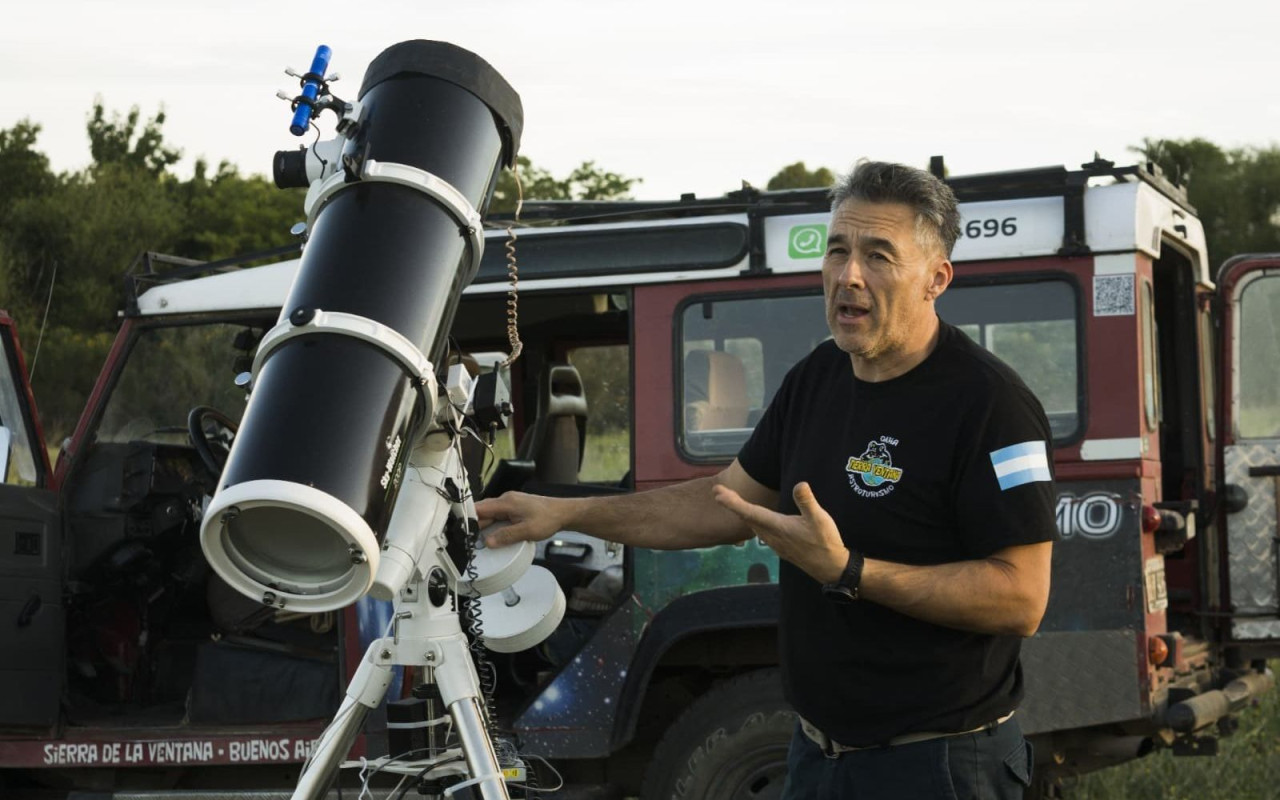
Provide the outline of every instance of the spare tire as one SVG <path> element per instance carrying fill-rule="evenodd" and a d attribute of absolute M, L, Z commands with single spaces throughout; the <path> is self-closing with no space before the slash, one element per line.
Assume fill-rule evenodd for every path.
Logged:
<path fill-rule="evenodd" d="M 775 800 L 781 797 L 786 775 L 786 756 L 797 717 L 783 697 L 779 670 L 767 669 L 742 674 L 715 684 L 680 715 L 658 743 L 644 777 L 640 795 L 642 800 Z"/>

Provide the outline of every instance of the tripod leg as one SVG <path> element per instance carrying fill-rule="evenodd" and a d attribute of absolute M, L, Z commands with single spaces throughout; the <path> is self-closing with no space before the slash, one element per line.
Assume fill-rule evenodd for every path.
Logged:
<path fill-rule="evenodd" d="M 368 713 L 380 703 L 390 684 L 392 677 L 391 667 L 375 663 L 375 655 L 384 645 L 383 640 L 376 640 L 371 644 L 350 683 L 345 696 L 333 720 L 324 730 L 300 776 L 292 796 L 293 800 L 319 800 L 326 792 L 336 772 L 361 730 Z"/>
<path fill-rule="evenodd" d="M 465 636 L 459 631 L 436 638 L 436 655 L 432 676 L 451 715 L 454 729 L 461 745 L 471 779 L 468 783 L 478 787 L 481 800 L 508 800 L 509 796 L 489 733 L 489 722 L 481 708 L 482 696 L 477 674 Z"/>
<path fill-rule="evenodd" d="M 460 699 L 450 706 L 450 713 L 463 750 L 469 773 L 474 776 L 482 800 L 508 800 L 509 796 L 497 760 L 496 756 L 476 700 L 472 697 Z"/>

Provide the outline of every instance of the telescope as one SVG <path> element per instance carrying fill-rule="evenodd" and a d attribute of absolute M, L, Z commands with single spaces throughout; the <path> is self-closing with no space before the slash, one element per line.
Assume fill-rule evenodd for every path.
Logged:
<path fill-rule="evenodd" d="M 447 43 L 416 40 L 391 46 L 370 63 L 355 101 L 342 101 L 330 90 L 329 47 L 320 46 L 307 73 L 297 74 L 302 89 L 292 102 L 291 133 L 302 136 L 321 112 L 331 109 L 339 119 L 335 138 L 275 155 L 275 181 L 280 187 L 305 187 L 306 241 L 299 268 L 277 324 L 260 339 L 247 382 L 249 400 L 216 490 L 203 515 L 200 540 L 211 567 L 234 589 L 273 608 L 316 613 L 344 608 L 365 595 L 395 602 L 392 629 L 369 647 L 338 710 L 300 776 L 294 798 L 317 798 L 325 792 L 370 710 L 382 701 L 395 665 L 416 665 L 441 705 L 440 716 L 422 724 L 449 723 L 453 738 L 394 767 L 444 782 L 446 796 L 467 789 L 486 800 L 509 797 L 492 737 L 493 720 L 476 671 L 481 645 L 504 653 L 529 648 L 550 634 L 564 614 L 564 597 L 550 572 L 533 565 L 532 543 L 488 550 L 481 541 L 461 452 L 475 396 L 501 397 L 496 371 L 473 380 L 460 363 L 445 371 L 448 332 L 462 291 L 477 273 L 483 249 L 482 217 L 502 167 L 515 164 L 523 124 L 520 97 L 496 70 L 476 55 Z M 491 381 L 484 392 L 473 392 L 475 381 Z"/>

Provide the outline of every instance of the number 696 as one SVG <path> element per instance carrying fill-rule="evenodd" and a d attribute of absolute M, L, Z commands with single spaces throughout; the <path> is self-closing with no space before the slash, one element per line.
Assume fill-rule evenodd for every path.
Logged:
<path fill-rule="evenodd" d="M 1014 236 L 1017 232 L 1017 220 L 1015 216 L 1002 219 L 991 218 L 970 220 L 966 223 L 963 230 L 964 236 L 968 238 L 989 238 L 999 236 Z"/>

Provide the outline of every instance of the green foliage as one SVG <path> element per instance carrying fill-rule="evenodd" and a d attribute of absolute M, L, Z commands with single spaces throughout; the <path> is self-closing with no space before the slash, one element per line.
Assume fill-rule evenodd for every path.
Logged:
<path fill-rule="evenodd" d="M 1280 783 L 1280 690 L 1273 689 L 1261 698 L 1258 707 L 1244 710 L 1239 716 L 1240 728 L 1234 735 L 1221 739 L 1221 752 L 1215 757 L 1176 757 L 1168 750 L 1158 751 L 1141 759 L 1086 775 L 1066 783 L 1065 796 L 1074 800 L 1129 800 L 1135 798 L 1162 798 L 1166 800 L 1262 800 L 1275 797 Z M 1272 670 L 1280 666 L 1272 661 Z"/>
<path fill-rule="evenodd" d="M 803 161 L 798 161 L 783 168 L 769 179 L 765 189 L 772 191 L 777 190 L 811 188 L 828 188 L 835 182 L 835 175 L 830 169 L 823 167 L 810 171 Z"/>
<path fill-rule="evenodd" d="M 1240 332 L 1239 336 L 1240 362 L 1249 366 L 1239 372 L 1239 417 L 1236 421 L 1237 431 L 1243 436 L 1260 438 L 1280 436 L 1280 394 L 1276 391 L 1280 384 L 1280 282 L 1272 278 L 1248 284 L 1241 294 L 1239 317 Z"/>
<path fill-rule="evenodd" d="M 40 352 L 33 383 L 48 438 L 54 443 L 71 431 L 114 336 L 125 271 L 143 251 L 156 251 L 201 260 L 212 260 L 290 243 L 288 228 L 301 217 L 302 191 L 279 192 L 263 176 L 242 176 L 231 164 L 222 163 L 211 177 L 204 161 L 197 162 L 194 176 L 184 182 L 169 172 L 181 152 L 164 141 L 164 111 L 143 122 L 139 110 L 109 114 L 97 100 L 85 126 L 93 162 L 82 170 L 58 174 L 51 171 L 47 157 L 36 149 L 40 127 L 26 119 L 0 132 L 0 302 L 17 319 L 28 362 L 39 344 Z M 39 337 L 47 301 L 49 312 L 43 343 Z"/>
<path fill-rule="evenodd" d="M 631 470 L 630 433 L 628 429 L 605 429 L 593 434 L 589 432 L 585 442 L 584 452 L 578 479 L 583 482 L 594 482 L 615 484 Z"/>
<path fill-rule="evenodd" d="M 19 202 L 13 210 L 8 243 L 10 267 L 29 309 L 43 309 L 56 268 L 49 322 L 89 331 L 103 331 L 115 328 L 115 313 L 120 305 L 120 285 L 124 268 L 143 250 L 164 250 L 171 247 L 183 225 L 183 211 L 163 185 L 148 173 L 120 164 L 105 164 L 91 171 L 60 177 L 51 191 Z"/>
<path fill-rule="evenodd" d="M 180 159 L 182 151 L 164 146 L 162 127 L 166 117 L 163 110 L 147 121 L 139 133 L 138 126 L 141 111 L 135 106 L 123 117 L 116 111 L 108 121 L 101 97 L 95 100 L 87 125 L 91 154 L 95 166 L 120 165 L 145 171 L 153 176 L 159 176 Z"/>
<path fill-rule="evenodd" d="M 85 124 L 93 163 L 82 170 L 58 174 L 51 171 L 47 157 L 37 149 L 40 126 L 26 119 L 0 132 L 0 304 L 17 319 L 28 361 L 39 343 L 40 355 L 33 383 L 49 439 L 54 443 L 71 431 L 108 350 L 117 325 L 123 275 L 141 252 L 154 251 L 206 261 L 275 248 L 292 241 L 288 228 L 302 217 L 302 190 L 280 191 L 261 175 L 245 176 L 226 161 L 213 170 L 200 159 L 190 180 L 180 180 L 169 171 L 182 153 L 165 140 L 163 110 L 145 120 L 136 106 L 124 114 L 109 111 L 97 99 Z M 526 199 L 606 200 L 626 197 L 639 180 L 605 170 L 588 160 L 561 179 L 521 157 L 520 166 Z M 513 211 L 516 197 L 514 174 L 507 170 L 500 175 L 492 211 Z M 41 343 L 42 320 L 46 329 Z"/>
<path fill-rule="evenodd" d="M 1197 210 L 1205 229 L 1211 264 L 1221 263 L 1234 254 L 1249 252 L 1274 252 L 1280 249 L 1280 146 L 1224 149 L 1204 139 L 1196 138 L 1186 140 L 1146 139 L 1134 151 L 1160 166 L 1168 177 L 1187 186 L 1189 201 Z"/>
<path fill-rule="evenodd" d="M 11 276 L 12 271 L 8 266 L 9 260 L 6 256 L 12 236 L 11 230 L 14 205 L 47 192 L 54 182 L 47 157 L 35 149 L 41 126 L 24 119 L 12 128 L 0 131 L 0 188 L 0 241 L 0 307 L 14 314 L 22 314 L 28 310 L 24 298 L 19 292 L 20 281 Z"/>
<path fill-rule="evenodd" d="M 524 201 L 537 200 L 602 200 L 629 199 L 632 188 L 643 180 L 600 169 L 593 161 L 585 161 L 562 179 L 555 178 L 548 170 L 533 165 L 528 157 L 518 156 L 518 165 L 520 185 L 518 190 L 514 170 L 503 170 L 500 174 L 489 209 L 490 213 L 512 213 L 522 190 Z"/>
<path fill-rule="evenodd" d="M 186 413 L 198 405 L 212 406 L 236 419 L 242 414 L 245 404 L 245 392 L 234 385 L 232 363 L 239 352 L 233 348 L 234 337 L 243 326 L 222 323 L 159 328 L 144 332 L 137 341 L 104 411 L 98 430 L 100 441 L 122 441 L 140 439 L 185 441 Z"/>
<path fill-rule="evenodd" d="M 615 482 L 630 470 L 631 391 L 630 348 L 626 345 L 581 346 L 568 353 L 569 360 L 579 371 L 588 408 L 585 452 L 580 471 L 580 480 Z"/>
<path fill-rule="evenodd" d="M 35 364 L 31 361 L 39 328 L 38 321 L 27 325 L 22 337 L 22 343 L 32 370 L 31 381 L 45 435 L 46 443 L 55 456 L 61 441 L 73 431 L 109 351 L 114 338 L 113 332 L 88 332 L 63 326 L 51 326 L 46 330 Z"/>
<path fill-rule="evenodd" d="M 212 260 L 279 247 L 290 242 L 289 228 L 304 217 L 302 209 L 305 189 L 281 190 L 261 175 L 241 176 L 236 167 L 226 162 L 221 163 L 212 179 L 207 177 L 207 167 L 203 161 L 197 161 L 194 178 L 178 187 L 185 213 L 184 228 L 174 246 L 174 252 L 189 258 Z"/>
<path fill-rule="evenodd" d="M 13 205 L 21 200 L 40 195 L 49 189 L 53 182 L 47 157 L 34 148 L 42 126 L 24 119 L 8 130 L 0 130 L 0 188 L 0 225 L 4 224 Z"/>

